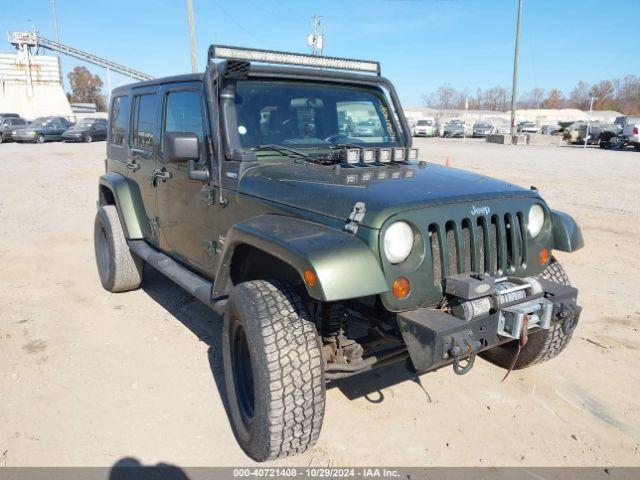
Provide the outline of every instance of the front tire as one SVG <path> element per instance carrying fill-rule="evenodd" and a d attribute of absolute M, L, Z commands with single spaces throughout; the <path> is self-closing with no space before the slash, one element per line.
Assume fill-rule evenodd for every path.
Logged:
<path fill-rule="evenodd" d="M 97 267 L 102 285 L 106 290 L 113 293 L 129 291 L 139 288 L 142 280 L 143 260 L 132 253 L 127 244 L 115 205 L 104 205 L 99 208 L 94 223 L 94 244 Z"/>
<path fill-rule="evenodd" d="M 530 334 L 527 342 L 522 348 L 513 370 L 521 369 L 553 359 L 565 349 L 571 339 L 576 323 L 567 328 L 568 322 L 552 320 L 550 328 L 545 330 L 540 330 Z M 503 368 L 509 368 L 516 351 L 518 340 L 490 349 L 482 353 L 483 358 Z M 539 277 L 564 285 L 571 285 L 563 266 L 553 257 L 550 263 Z"/>
<path fill-rule="evenodd" d="M 320 341 L 314 324 L 306 310 L 301 298 L 289 286 L 273 281 L 257 280 L 242 283 L 234 287 L 230 294 L 224 318 L 223 337 L 223 353 L 224 375 L 232 426 L 240 446 L 254 460 L 263 461 L 302 453 L 315 444 L 320 433 L 323 420 L 325 403 L 325 385 Z"/>
<path fill-rule="evenodd" d="M 41 134 L 39 134 L 36 139 L 36 142 L 40 144 L 43 144 L 45 141 L 45 137 Z"/>
<path fill-rule="evenodd" d="M 84 138 L 84 142 L 87 143 L 91 143 L 92 141 L 93 140 L 91 135 L 89 134 L 85 134 Z"/>

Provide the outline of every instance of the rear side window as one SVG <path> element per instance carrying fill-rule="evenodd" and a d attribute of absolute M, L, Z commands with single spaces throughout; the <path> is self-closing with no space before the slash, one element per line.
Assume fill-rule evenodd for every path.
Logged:
<path fill-rule="evenodd" d="M 153 150 L 156 123 L 157 101 L 157 94 L 146 94 L 135 97 L 135 109 L 133 127 L 132 146 L 136 148 L 147 150 Z"/>
<path fill-rule="evenodd" d="M 111 118 L 110 139 L 110 143 L 116 145 L 125 145 L 127 139 L 130 108 L 131 100 L 129 96 L 120 96 L 113 99 L 110 120 Z"/>

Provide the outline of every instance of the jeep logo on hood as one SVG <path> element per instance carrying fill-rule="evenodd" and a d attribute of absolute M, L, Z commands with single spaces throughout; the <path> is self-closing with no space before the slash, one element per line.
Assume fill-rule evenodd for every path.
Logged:
<path fill-rule="evenodd" d="M 471 215 L 482 215 L 487 216 L 490 214 L 491 210 L 489 206 L 477 206 L 473 205 L 471 208 Z"/>

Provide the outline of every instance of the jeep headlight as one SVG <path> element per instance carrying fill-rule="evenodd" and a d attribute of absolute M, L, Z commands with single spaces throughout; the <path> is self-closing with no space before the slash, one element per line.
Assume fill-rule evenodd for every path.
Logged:
<path fill-rule="evenodd" d="M 414 238 L 413 231 L 410 225 L 403 221 L 399 221 L 392 224 L 385 232 L 383 241 L 384 251 L 386 257 L 390 263 L 395 264 L 402 262 L 408 257 L 413 247 Z"/>
<path fill-rule="evenodd" d="M 528 219 L 528 230 L 532 238 L 536 237 L 541 231 L 543 227 L 545 215 L 542 206 L 536 204 L 531 207 L 529 212 Z"/>

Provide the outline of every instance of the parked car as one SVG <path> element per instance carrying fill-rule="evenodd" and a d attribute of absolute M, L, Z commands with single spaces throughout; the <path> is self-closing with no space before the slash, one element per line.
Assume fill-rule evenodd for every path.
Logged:
<path fill-rule="evenodd" d="M 541 127 L 540 133 L 546 135 L 555 135 L 559 133 L 561 129 L 560 125 L 545 125 Z"/>
<path fill-rule="evenodd" d="M 436 135 L 436 126 L 434 118 L 422 118 L 418 119 L 413 129 L 413 136 L 418 136 L 431 137 Z"/>
<path fill-rule="evenodd" d="M 516 130 L 520 133 L 539 133 L 540 131 L 540 126 L 532 122 L 523 122 L 518 126 L 518 130 Z"/>
<path fill-rule="evenodd" d="M 503 123 L 498 123 L 494 124 L 493 130 L 492 133 L 499 134 L 503 134 L 503 135 L 511 133 L 511 129 L 509 124 L 507 123 L 501 122 Z"/>
<path fill-rule="evenodd" d="M 25 127 L 14 130 L 11 138 L 18 142 L 32 142 L 43 143 L 46 141 L 58 141 L 62 140 L 62 134 L 73 124 L 63 117 L 40 117 L 35 120 Z"/>
<path fill-rule="evenodd" d="M 107 120 L 103 119 L 90 118 L 86 118 L 79 121 L 69 129 L 63 133 L 62 138 L 64 142 L 84 142 L 89 143 L 95 140 L 106 140 L 107 136 Z"/>
<path fill-rule="evenodd" d="M 443 136 L 446 138 L 455 138 L 453 137 L 459 138 L 463 137 L 465 132 L 465 125 L 462 121 L 458 120 L 452 120 L 446 124 L 444 128 Z"/>
<path fill-rule="evenodd" d="M 9 118 L 21 118 L 21 116 L 19 114 L 15 113 L 0 113 L 0 119 Z"/>
<path fill-rule="evenodd" d="M 487 122 L 479 121 L 473 125 L 473 129 L 472 136 L 475 137 L 484 137 L 489 134 L 493 131 L 493 125 Z"/>
<path fill-rule="evenodd" d="M 345 60 L 241 48 L 210 46 L 206 71 L 120 86 L 112 91 L 105 171 L 97 180 L 98 206 L 93 226 L 96 263 L 101 285 L 113 294 L 139 289 L 146 280 L 142 269 L 154 268 L 222 316 L 221 336 L 222 366 L 229 418 L 240 446 L 253 460 L 264 461 L 303 453 L 318 440 L 325 413 L 326 384 L 402 361 L 419 374 L 449 366 L 460 376 L 470 371 L 479 355 L 505 369 L 529 367 L 558 356 L 569 343 L 579 322 L 578 290 L 571 285 L 554 251 L 572 252 L 584 246 L 580 228 L 569 215 L 551 208 L 537 190 L 437 164 L 423 168 L 394 86 L 384 76 L 365 74 L 380 68 L 378 63 L 350 60 L 347 65 L 361 74 L 326 69 Z M 355 115 L 367 109 L 385 129 L 382 137 L 363 137 L 356 147 L 340 133 L 339 109 L 346 109 Z M 314 138 L 295 128 L 282 129 L 309 111 L 309 101 L 299 102 L 301 94 L 324 104 L 314 112 Z M 446 422 L 453 431 L 467 427 L 454 407 Z M 256 116 L 269 106 L 272 127 L 260 130 Z M 498 428 L 513 428 L 512 415 L 495 415 Z M 388 422 L 384 435 L 402 435 L 402 425 Z M 359 335 L 351 325 L 364 323 L 366 335 Z M 471 386 L 468 391 L 480 399 L 485 393 Z M 562 370 L 561 359 L 552 368 Z"/>
<path fill-rule="evenodd" d="M 380 136 L 382 133 L 382 129 L 379 121 L 366 120 L 368 121 L 362 121 L 357 123 L 354 128 L 352 133 L 354 137 L 359 137 Z"/>
<path fill-rule="evenodd" d="M 0 143 L 12 140 L 12 134 L 15 129 L 21 128 L 27 125 L 27 122 L 22 118 L 18 116 L 17 117 L 11 116 L 0 117 Z"/>
<path fill-rule="evenodd" d="M 622 134 L 623 137 L 626 143 L 633 146 L 635 150 L 640 151 L 640 116 L 629 116 L 626 120 Z"/>

